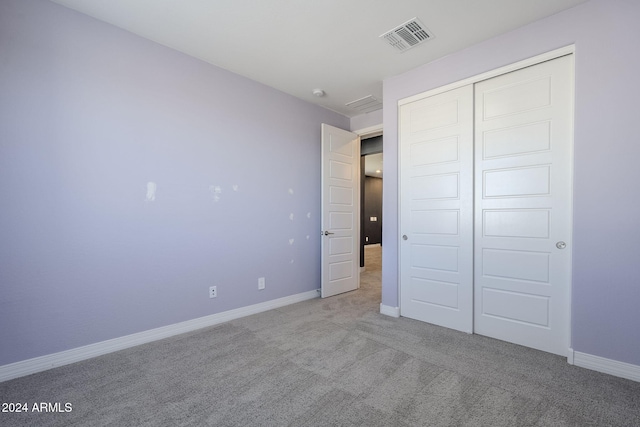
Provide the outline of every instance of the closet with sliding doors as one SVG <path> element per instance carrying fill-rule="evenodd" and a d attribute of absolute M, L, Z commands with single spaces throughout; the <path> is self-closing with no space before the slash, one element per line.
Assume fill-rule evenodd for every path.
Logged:
<path fill-rule="evenodd" d="M 471 333 L 476 333 L 562 355 L 568 355 L 571 270 L 573 104 L 573 53 L 498 74 L 417 95 L 399 102 L 400 197 L 400 309 L 403 316 Z"/>

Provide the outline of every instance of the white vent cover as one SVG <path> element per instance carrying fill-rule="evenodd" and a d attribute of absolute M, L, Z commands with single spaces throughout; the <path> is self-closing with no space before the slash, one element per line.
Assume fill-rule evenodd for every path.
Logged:
<path fill-rule="evenodd" d="M 382 100 L 380 100 L 371 95 L 369 95 L 362 98 L 344 104 L 348 107 L 362 113 L 366 113 L 381 109 L 382 107 Z"/>
<path fill-rule="evenodd" d="M 432 33 L 416 18 L 412 18 L 412 19 L 397 27 L 381 35 L 380 38 L 384 39 L 393 47 L 402 52 L 407 50 L 434 37 Z"/>

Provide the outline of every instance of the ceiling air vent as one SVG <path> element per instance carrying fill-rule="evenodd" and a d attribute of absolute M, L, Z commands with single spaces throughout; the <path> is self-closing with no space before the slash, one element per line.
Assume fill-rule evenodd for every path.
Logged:
<path fill-rule="evenodd" d="M 417 45 L 434 37 L 424 25 L 416 18 L 412 18 L 412 19 L 397 27 L 381 35 L 380 37 L 386 40 L 390 45 L 398 50 L 398 51 L 403 52 Z"/>
<path fill-rule="evenodd" d="M 349 102 L 345 104 L 347 107 L 362 113 L 366 113 L 381 109 L 382 107 L 382 101 L 376 98 L 371 95 L 369 95 L 362 98 Z"/>

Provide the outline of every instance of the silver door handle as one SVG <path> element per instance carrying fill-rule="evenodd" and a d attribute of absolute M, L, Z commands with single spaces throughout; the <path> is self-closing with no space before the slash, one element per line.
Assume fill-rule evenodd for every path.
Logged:
<path fill-rule="evenodd" d="M 559 249 L 565 249 L 566 247 L 566 243 L 564 241 L 560 241 L 556 243 L 556 247 Z"/>
<path fill-rule="evenodd" d="M 330 235 L 336 234 L 335 233 L 327 231 L 325 231 L 324 234 L 325 236 Z"/>
<path fill-rule="evenodd" d="M 402 239 L 406 241 L 407 239 L 408 241 L 408 237 L 406 234 L 402 236 Z"/>

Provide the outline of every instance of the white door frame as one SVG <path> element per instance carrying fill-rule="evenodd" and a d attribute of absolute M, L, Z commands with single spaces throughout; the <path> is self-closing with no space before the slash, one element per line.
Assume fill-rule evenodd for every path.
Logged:
<path fill-rule="evenodd" d="M 561 48 L 545 53 L 511 64 L 471 77 L 436 88 L 405 98 L 398 100 L 398 107 L 405 104 L 464 86 L 477 83 L 494 77 L 554 59 L 571 54 L 575 54 L 575 45 L 570 45 L 565 47 Z"/>
<path fill-rule="evenodd" d="M 361 137 L 361 139 L 370 138 L 378 136 L 383 135 L 383 124 L 382 123 L 357 130 L 352 130 L 351 132 L 355 133 Z"/>
<path fill-rule="evenodd" d="M 566 55 L 575 54 L 575 45 L 569 45 L 514 63 L 499 68 L 424 92 L 405 98 L 398 100 L 397 105 L 399 112 L 400 106 L 410 103 L 432 96 L 468 85 L 473 84 L 514 71 L 558 58 Z M 570 268 L 569 277 L 569 285 L 567 303 L 567 332 L 568 330 L 567 355 L 568 359 L 571 359 L 573 353 L 570 347 L 572 342 L 571 316 L 572 284 L 572 268 Z M 398 304 L 400 305 L 401 270 L 400 269 L 402 252 L 401 249 L 401 219 L 400 206 L 398 206 L 398 228 L 396 231 L 396 235 L 398 247 L 398 260 L 397 258 L 398 272 L 397 282 L 399 285 L 397 291 Z M 573 162 L 574 158 L 573 129 L 573 123 L 571 128 L 570 159 L 571 176 L 573 176 Z M 569 202 L 568 210 L 573 213 L 573 197 Z M 572 266 L 572 248 L 567 248 L 571 250 L 569 257 L 570 266 Z M 400 174 L 400 164 L 401 156 L 398 154 L 398 170 Z M 400 181 L 398 181 L 398 194 L 400 194 Z M 569 230 L 572 242 L 572 234 L 573 230 Z M 398 142 L 400 137 L 398 127 Z M 398 144 L 398 151 L 400 148 L 400 144 Z M 573 114 L 571 120 L 573 121 Z"/>

